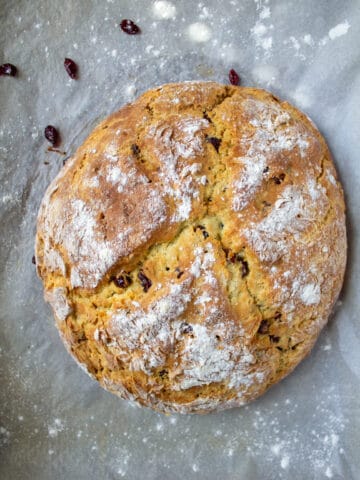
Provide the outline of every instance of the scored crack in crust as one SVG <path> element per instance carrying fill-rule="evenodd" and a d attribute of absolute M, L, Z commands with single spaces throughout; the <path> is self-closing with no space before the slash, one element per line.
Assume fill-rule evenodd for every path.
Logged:
<path fill-rule="evenodd" d="M 44 283 L 45 297 L 53 308 L 60 333 L 70 353 L 105 388 L 118 395 L 162 412 L 202 413 L 241 405 L 257 397 L 291 371 L 310 350 L 327 320 L 342 285 L 346 259 L 346 238 L 343 194 L 326 143 L 311 121 L 294 107 L 259 89 L 226 86 L 211 82 L 187 82 L 167 85 L 149 91 L 102 122 L 66 164 L 47 190 L 39 212 L 36 245 L 37 270 Z"/>

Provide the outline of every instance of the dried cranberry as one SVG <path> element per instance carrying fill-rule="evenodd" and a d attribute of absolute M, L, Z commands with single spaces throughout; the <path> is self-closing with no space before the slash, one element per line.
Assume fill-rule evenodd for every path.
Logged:
<path fill-rule="evenodd" d="M 16 76 L 17 72 L 17 68 L 13 65 L 9 63 L 4 64 L 0 65 L 0 76 Z"/>
<path fill-rule="evenodd" d="M 180 279 L 181 277 L 184 273 L 183 270 L 182 272 L 178 266 L 175 270 L 177 273 L 177 279 Z"/>
<path fill-rule="evenodd" d="M 66 71 L 70 77 L 70 78 L 75 79 L 77 78 L 77 73 L 78 69 L 77 65 L 73 60 L 69 58 L 65 58 L 64 62 L 64 66 L 66 70 Z"/>
<path fill-rule="evenodd" d="M 126 33 L 130 35 L 132 35 L 137 34 L 141 32 L 140 28 L 131 20 L 127 19 L 123 19 L 120 24 L 121 29 Z"/>
<path fill-rule="evenodd" d="M 263 173 L 267 173 L 269 170 L 269 166 L 266 166 L 263 171 Z"/>
<path fill-rule="evenodd" d="M 279 336 L 269 335 L 269 337 L 271 341 L 271 342 L 276 343 L 278 343 L 280 341 L 280 337 Z"/>
<path fill-rule="evenodd" d="M 36 260 L 35 256 L 32 256 L 32 262 L 35 266 L 36 264 Z"/>
<path fill-rule="evenodd" d="M 162 369 L 164 370 L 159 371 L 159 376 L 162 378 L 167 376 L 168 375 L 168 371 L 166 369 Z"/>
<path fill-rule="evenodd" d="M 195 232 L 197 229 L 201 230 L 204 238 L 205 239 L 209 237 L 209 233 L 208 233 L 203 225 L 197 225 L 194 229 Z"/>
<path fill-rule="evenodd" d="M 272 177 L 271 181 L 272 180 L 273 180 L 275 184 L 280 185 L 285 178 L 285 174 L 283 173 L 282 173 L 277 176 Z"/>
<path fill-rule="evenodd" d="M 241 254 L 237 253 L 232 254 L 228 259 L 228 253 L 229 253 L 227 249 L 225 249 L 226 251 L 227 260 L 231 262 L 232 263 L 240 262 L 241 264 L 241 274 L 242 278 L 243 278 L 248 275 L 250 270 L 249 269 L 248 262 L 242 258 Z"/>
<path fill-rule="evenodd" d="M 240 78 L 236 71 L 233 69 L 232 68 L 229 72 L 229 80 L 231 84 L 236 86 L 239 85 L 240 81 Z"/>
<path fill-rule="evenodd" d="M 231 263 L 235 263 L 237 260 L 238 254 L 232 254 L 230 258 L 229 259 L 229 260 Z"/>
<path fill-rule="evenodd" d="M 193 327 L 189 324 L 185 322 L 182 322 L 180 326 L 180 330 L 182 334 L 188 334 L 193 332 Z"/>
<path fill-rule="evenodd" d="M 210 123 L 212 123 L 212 121 L 210 117 L 208 116 L 207 112 L 203 112 L 203 118 L 209 122 Z"/>
<path fill-rule="evenodd" d="M 54 126 L 50 125 L 49 125 L 45 128 L 44 135 L 45 133 L 45 138 L 53 145 L 55 146 L 59 141 L 59 135 L 57 130 Z"/>
<path fill-rule="evenodd" d="M 225 254 L 226 259 L 228 260 L 228 256 L 230 251 L 230 249 L 223 247 L 222 248 Z"/>
<path fill-rule="evenodd" d="M 123 274 L 116 277 L 112 277 L 112 279 L 116 286 L 117 286 L 120 288 L 127 288 L 132 283 L 132 279 L 129 275 L 125 274 Z"/>
<path fill-rule="evenodd" d="M 248 262 L 242 259 L 241 260 L 241 274 L 242 278 L 246 277 L 249 273 L 249 271 Z"/>
<path fill-rule="evenodd" d="M 269 324 L 268 320 L 264 319 L 266 320 L 262 320 L 257 333 L 264 334 L 268 333 L 269 329 Z"/>
<path fill-rule="evenodd" d="M 131 147 L 132 153 L 137 156 L 138 154 L 139 156 L 140 150 L 140 149 L 138 145 L 136 144 L 132 144 Z"/>
<path fill-rule="evenodd" d="M 146 292 L 150 289 L 150 288 L 152 285 L 152 283 L 150 279 L 140 270 L 138 273 L 138 279 L 139 279 L 145 293 Z"/>
<path fill-rule="evenodd" d="M 221 139 L 220 139 L 216 137 L 211 137 L 207 136 L 206 139 L 207 142 L 212 144 L 217 152 L 219 152 L 219 148 L 221 143 Z"/>

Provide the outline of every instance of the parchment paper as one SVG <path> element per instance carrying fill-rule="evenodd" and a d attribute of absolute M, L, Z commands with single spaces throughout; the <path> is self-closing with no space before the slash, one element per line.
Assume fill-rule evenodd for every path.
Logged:
<path fill-rule="evenodd" d="M 240 479 L 360 479 L 360 401 L 359 252 L 360 166 L 359 161 L 360 107 L 360 4 L 358 0 L 247 0 L 171 1 L 170 5 L 143 0 L 73 0 L 0 1 L 0 63 L 11 62 L 19 68 L 18 78 L 0 77 L 1 260 L 0 327 L 0 479 L 47 479 L 208 479 L 230 480 Z M 226 82 L 229 68 L 236 68 L 244 84 L 267 88 L 303 109 L 315 122 L 328 140 L 347 195 L 349 256 L 345 287 L 328 326 L 323 332 L 312 354 L 290 376 L 248 407 L 205 416 L 165 416 L 134 407 L 101 389 L 68 356 L 57 334 L 50 310 L 45 304 L 32 260 L 37 208 L 47 185 L 60 169 L 64 156 L 46 151 L 48 145 L 43 136 L 44 126 L 54 124 L 62 134 L 62 149 L 70 156 L 100 119 L 149 88 L 170 81 L 200 79 Z M 122 18 L 131 18 L 143 29 L 140 36 L 127 36 L 117 27 Z M 73 58 L 79 65 L 79 80 L 69 79 L 62 64 L 65 57 Z"/>

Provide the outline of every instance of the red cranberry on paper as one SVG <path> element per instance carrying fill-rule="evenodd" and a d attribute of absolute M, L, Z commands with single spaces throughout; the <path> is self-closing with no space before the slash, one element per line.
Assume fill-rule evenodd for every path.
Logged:
<path fill-rule="evenodd" d="M 0 65 L 0 76 L 12 76 L 12 77 L 16 76 L 17 72 L 17 67 L 12 64 L 9 63 L 5 63 L 5 64 Z"/>
<path fill-rule="evenodd" d="M 123 19 L 120 24 L 120 28 L 126 33 L 130 35 L 134 35 L 140 33 L 141 33 L 141 31 L 139 27 L 131 20 L 127 19 Z"/>
<path fill-rule="evenodd" d="M 233 69 L 232 68 L 229 72 L 229 80 L 231 84 L 236 86 L 239 85 L 240 81 L 240 78 L 237 72 Z"/>
<path fill-rule="evenodd" d="M 66 71 L 70 77 L 70 78 L 75 79 L 77 78 L 78 69 L 77 65 L 73 60 L 69 58 L 65 58 L 64 62 L 64 66 Z"/>
<path fill-rule="evenodd" d="M 54 146 L 55 146 L 58 144 L 59 140 L 59 134 L 57 130 L 54 126 L 50 125 L 48 125 L 45 129 L 44 134 L 46 139 Z"/>

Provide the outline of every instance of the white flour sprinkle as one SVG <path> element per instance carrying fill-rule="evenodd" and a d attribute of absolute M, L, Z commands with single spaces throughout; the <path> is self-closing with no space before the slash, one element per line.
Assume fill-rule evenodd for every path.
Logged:
<path fill-rule="evenodd" d="M 169 288 L 169 293 L 159 300 L 152 303 L 147 312 L 140 308 L 129 314 L 124 311 L 117 311 L 112 316 L 110 329 L 116 337 L 119 347 L 122 344 L 131 351 L 138 349 L 141 345 L 142 350 L 140 358 L 136 358 L 132 362 L 134 370 L 140 369 L 147 372 L 151 369 L 164 363 L 166 357 L 164 353 L 174 341 L 174 331 L 171 326 L 171 322 L 181 315 L 192 298 L 189 293 L 185 293 L 186 284 L 172 284 Z"/>
<path fill-rule="evenodd" d="M 261 185 L 264 179 L 264 168 L 268 166 L 267 159 L 281 151 L 291 150 L 298 147 L 301 157 L 304 157 L 309 144 L 306 135 L 302 134 L 295 125 L 289 125 L 290 115 L 278 105 L 270 105 L 265 107 L 263 103 L 256 100 L 248 100 L 243 102 L 244 112 L 253 118 L 248 122 L 256 128 L 256 129 L 250 138 L 241 139 L 241 145 L 246 148 L 246 155 L 235 160 L 242 166 L 239 177 L 233 184 L 234 191 L 233 210 L 240 211 L 245 208 Z"/>
<path fill-rule="evenodd" d="M 264 155 L 259 154 L 256 156 L 242 157 L 236 160 L 242 163 L 243 168 L 239 180 L 235 181 L 233 185 L 236 191 L 233 202 L 233 209 L 236 211 L 240 211 L 248 204 L 250 199 L 261 184 L 263 179 L 263 172 L 266 166 L 266 159 Z"/>
<path fill-rule="evenodd" d="M 63 220 L 62 229 L 68 233 L 62 239 L 64 246 L 70 255 L 75 264 L 81 260 L 81 272 L 76 266 L 72 267 L 71 274 L 72 287 L 82 286 L 85 282 L 89 285 L 95 286 L 102 276 L 111 266 L 116 258 L 113 246 L 109 241 L 100 239 L 96 231 L 97 222 L 96 219 L 96 212 L 93 210 L 81 200 L 79 199 L 71 201 L 69 213 L 73 223 L 69 225 L 64 217 L 59 220 L 59 224 Z"/>
<path fill-rule="evenodd" d="M 289 471 L 293 472 L 294 465 L 308 465 L 307 471 L 312 473 L 312 478 L 332 478 L 337 468 L 344 460 L 340 457 L 345 453 L 340 444 L 346 421 L 337 404 L 342 401 L 336 394 L 333 386 L 329 385 L 323 391 L 314 393 L 313 398 L 314 412 L 308 417 L 313 426 L 311 431 L 303 428 L 301 423 L 289 429 L 289 419 L 301 418 L 308 413 L 302 401 L 288 404 L 283 399 L 267 408 L 263 406 L 260 416 L 250 407 L 245 406 L 245 410 L 249 409 L 249 414 L 256 419 L 251 430 L 243 434 L 242 441 L 249 446 L 248 453 L 256 465 L 259 459 L 262 465 L 277 465 L 288 472 L 278 471 L 278 478 L 290 478 Z M 235 447 L 232 439 L 223 445 L 226 452 L 227 447 Z M 335 436 L 339 441 L 334 445 L 331 440 L 331 436 Z"/>
<path fill-rule="evenodd" d="M 117 167 L 111 167 L 108 169 L 108 173 L 106 179 L 108 182 L 114 184 L 118 182 L 121 176 L 121 172 L 120 168 L 116 166 Z"/>
<path fill-rule="evenodd" d="M 58 190 L 57 183 L 65 173 L 63 169 L 47 190 L 42 206 L 44 218 L 44 261 L 47 267 L 53 271 L 57 269 L 64 271 L 64 263 L 59 251 L 54 246 L 61 244 L 73 266 L 70 272 L 70 279 L 72 287 L 82 287 L 93 288 L 118 258 L 126 255 L 128 251 L 148 240 L 151 234 L 166 220 L 166 206 L 163 200 L 154 189 L 149 186 L 142 188 L 148 182 L 145 176 L 137 173 L 130 158 L 119 159 L 115 145 L 110 144 L 104 155 L 106 159 L 98 176 L 107 177 L 108 181 L 115 182 L 120 193 L 127 187 L 136 195 L 140 187 L 144 196 L 144 208 L 140 209 L 137 214 L 139 218 L 136 225 L 127 228 L 127 218 L 125 213 L 120 212 L 119 223 L 111 239 L 107 239 L 106 231 L 102 229 L 99 220 L 99 215 L 107 210 L 109 203 L 109 199 L 103 197 L 100 192 L 86 203 L 82 199 L 77 197 L 75 189 L 65 203 L 61 197 L 54 197 L 50 200 L 51 195 Z M 84 177 L 85 184 L 94 177 Z M 66 163 L 70 167 L 75 157 Z"/>
<path fill-rule="evenodd" d="M 284 456 L 281 460 L 280 464 L 282 469 L 287 469 L 289 465 L 290 459 L 288 456 Z"/>
<path fill-rule="evenodd" d="M 194 303 L 195 305 L 198 304 L 203 305 L 205 303 L 212 301 L 212 297 L 206 292 L 205 292 L 200 296 L 198 297 Z"/>
<path fill-rule="evenodd" d="M 209 27 L 205 24 L 200 22 L 197 22 L 190 25 L 187 30 L 190 39 L 195 42 L 200 43 L 207 42 L 211 37 L 211 31 Z"/>
<path fill-rule="evenodd" d="M 264 35 L 267 31 L 267 27 L 262 23 L 261 22 L 257 22 L 253 28 L 252 27 L 251 31 L 254 36 L 260 37 Z"/>
<path fill-rule="evenodd" d="M 89 187 L 94 188 L 98 188 L 99 186 L 99 178 L 96 176 L 94 176 L 90 178 L 87 183 Z"/>
<path fill-rule="evenodd" d="M 332 40 L 333 40 L 346 34 L 347 34 L 348 30 L 349 30 L 350 26 L 349 22 L 347 20 L 342 23 L 340 23 L 331 29 L 329 30 L 328 35 L 331 41 Z"/>
<path fill-rule="evenodd" d="M 65 264 L 60 254 L 57 250 L 53 249 L 54 250 L 44 250 L 44 261 L 48 266 L 51 271 L 55 272 L 56 271 L 60 271 L 64 276 L 65 274 Z"/>
<path fill-rule="evenodd" d="M 259 11 L 258 19 L 255 24 L 250 30 L 251 35 L 255 42 L 256 48 L 260 48 L 265 52 L 265 56 L 269 56 L 272 48 L 273 42 L 272 37 L 268 35 L 269 31 L 273 29 L 273 25 L 268 25 L 266 24 L 268 20 L 271 16 L 271 9 L 267 6 L 262 6 Z"/>
<path fill-rule="evenodd" d="M 3 195 L 1 199 L 1 202 L 4 204 L 12 202 L 14 199 L 12 195 L 8 194 L 4 195 Z"/>
<path fill-rule="evenodd" d="M 49 437 L 53 438 L 57 437 L 58 433 L 62 432 L 64 430 L 65 426 L 62 420 L 56 417 L 51 425 L 48 425 L 48 433 Z"/>
<path fill-rule="evenodd" d="M 178 341 L 184 344 L 181 355 L 176 358 L 178 375 L 173 378 L 173 390 L 189 389 L 193 386 L 228 380 L 229 388 L 237 387 L 242 384 L 245 388 L 256 382 L 261 382 L 265 372 L 252 373 L 252 369 L 255 359 L 249 350 L 239 342 L 239 335 L 244 334 L 238 325 L 230 324 L 225 327 L 223 315 L 219 316 L 219 308 L 214 314 L 208 313 L 208 325 L 192 323 L 192 336 L 184 336 L 181 332 L 181 316 L 196 293 L 189 288 L 193 278 L 202 278 L 204 287 L 217 281 L 210 271 L 215 260 L 212 244 L 207 242 L 205 249 L 200 247 L 194 250 L 194 260 L 190 270 L 191 277 L 186 277 L 182 284 L 171 284 L 166 295 L 151 303 L 147 311 L 139 307 L 129 313 L 125 310 L 119 310 L 112 315 L 108 331 L 115 339 L 113 345 L 119 357 L 131 362 L 130 368 L 150 373 L 151 369 L 163 365 L 169 351 L 175 351 L 174 346 Z M 193 302 L 206 305 L 211 298 L 204 293 Z M 208 399 L 198 399 L 198 408 L 203 408 Z M 101 340 L 101 331 L 96 331 L 95 338 Z M 134 353 L 128 358 L 125 350 L 129 350 Z"/>
<path fill-rule="evenodd" d="M 293 242 L 293 238 L 287 239 L 288 235 L 293 235 L 304 230 L 308 224 L 312 219 L 312 213 L 311 204 L 305 200 L 304 194 L 299 187 L 288 185 L 283 191 L 281 196 L 276 201 L 273 208 L 267 217 L 266 217 L 257 224 L 252 224 L 250 228 L 245 230 L 245 235 L 262 261 L 274 262 L 289 251 L 288 243 Z"/>
<path fill-rule="evenodd" d="M 176 16 L 176 8 L 174 4 L 168 1 L 164 1 L 158 0 L 160 1 L 155 1 L 155 2 L 152 9 L 154 16 L 159 19 L 168 19 L 175 18 Z"/>
<path fill-rule="evenodd" d="M 326 174 L 327 178 L 332 185 L 336 186 L 337 184 L 336 180 L 329 170 Z"/>
<path fill-rule="evenodd" d="M 192 199 L 197 198 L 200 193 L 194 181 L 194 174 L 198 172 L 201 168 L 201 163 L 195 163 L 179 168 L 178 162 L 180 158 L 188 159 L 192 157 L 196 154 L 202 152 L 202 143 L 199 133 L 208 126 L 208 120 L 196 118 L 190 116 L 186 116 L 178 120 L 174 126 L 170 127 L 161 123 L 161 122 L 151 127 L 149 131 L 148 136 L 154 139 L 155 145 L 155 152 L 162 163 L 159 175 L 164 181 L 164 193 L 174 198 L 177 203 L 177 209 L 172 219 L 175 222 L 185 220 L 189 218 L 192 206 Z"/>
<path fill-rule="evenodd" d="M 201 3 L 198 5 L 200 9 L 201 7 L 201 13 L 199 15 L 199 19 L 201 19 L 201 20 L 213 17 L 213 13 L 210 11 L 208 10 L 210 9 L 204 6 Z"/>
<path fill-rule="evenodd" d="M 125 88 L 125 92 L 126 96 L 130 99 L 132 99 L 134 98 L 137 91 L 136 86 L 132 84 L 130 85 L 129 85 Z"/>
<path fill-rule="evenodd" d="M 314 45 L 314 41 L 311 35 L 309 34 L 305 34 L 303 38 L 303 42 L 306 44 L 310 46 Z"/>
<path fill-rule="evenodd" d="M 67 297 L 67 292 L 66 288 L 60 287 L 55 287 L 54 289 L 45 291 L 45 300 L 50 303 L 50 304 L 53 309 L 55 314 L 59 320 L 65 320 L 70 313 L 71 315 L 72 309 L 68 302 Z"/>
<path fill-rule="evenodd" d="M 106 180 L 110 183 L 117 186 L 117 191 L 120 193 L 125 192 L 127 187 L 132 189 L 135 186 L 141 184 L 148 184 L 148 178 L 144 175 L 139 173 L 137 169 L 133 165 L 131 160 L 127 159 L 122 159 L 122 168 L 118 166 L 109 165 L 107 169 Z"/>
<path fill-rule="evenodd" d="M 255 81 L 268 86 L 274 84 L 277 78 L 279 73 L 276 67 L 272 66 L 273 65 L 260 64 L 255 67 L 252 71 L 252 75 Z"/>
<path fill-rule="evenodd" d="M 292 95 L 294 102 L 298 107 L 303 108 L 305 109 L 310 107 L 311 106 L 313 102 L 311 96 L 310 98 L 309 92 L 304 90 L 304 89 L 300 87 L 296 89 Z"/>
<path fill-rule="evenodd" d="M 273 455 L 279 456 L 281 448 L 281 445 L 280 444 L 276 444 L 271 446 L 271 451 L 275 454 Z"/>
<path fill-rule="evenodd" d="M 10 439 L 10 433 L 5 427 L 1 426 L 0 427 L 0 448 L 8 444 Z"/>
<path fill-rule="evenodd" d="M 271 36 L 264 36 L 268 33 L 268 29 L 262 22 L 258 21 L 251 30 L 251 34 L 255 41 L 256 48 L 257 47 L 261 47 L 265 52 L 269 53 L 272 48 L 272 45 L 273 41 Z"/>
<path fill-rule="evenodd" d="M 333 475 L 332 471 L 330 467 L 327 467 L 325 472 L 325 476 L 328 478 L 332 478 L 333 476 Z"/>
<path fill-rule="evenodd" d="M 254 357 L 243 347 L 233 344 L 234 338 L 231 338 L 226 341 L 220 343 L 214 332 L 203 325 L 197 324 L 193 324 L 193 336 L 186 339 L 186 344 L 182 354 L 182 365 L 184 369 L 183 377 L 174 388 L 176 389 L 187 389 L 196 386 L 229 380 L 229 388 L 238 387 L 241 385 L 252 385 L 255 380 L 261 380 L 263 374 L 261 371 L 254 374 L 248 372 L 249 365 L 253 363 Z M 218 325 L 221 331 L 225 331 L 225 326 Z"/>
<path fill-rule="evenodd" d="M 270 17 L 271 16 L 271 12 L 269 7 L 265 6 L 264 6 L 260 12 L 259 14 L 259 18 L 262 19 L 266 19 Z"/>
<path fill-rule="evenodd" d="M 312 305 L 317 304 L 320 302 L 321 296 L 320 286 L 315 284 L 308 284 L 304 286 L 300 295 L 301 300 L 302 300 L 305 305 Z"/>
<path fill-rule="evenodd" d="M 289 39 L 289 41 L 295 50 L 300 50 L 300 44 L 298 40 L 293 36 L 290 36 Z"/>

